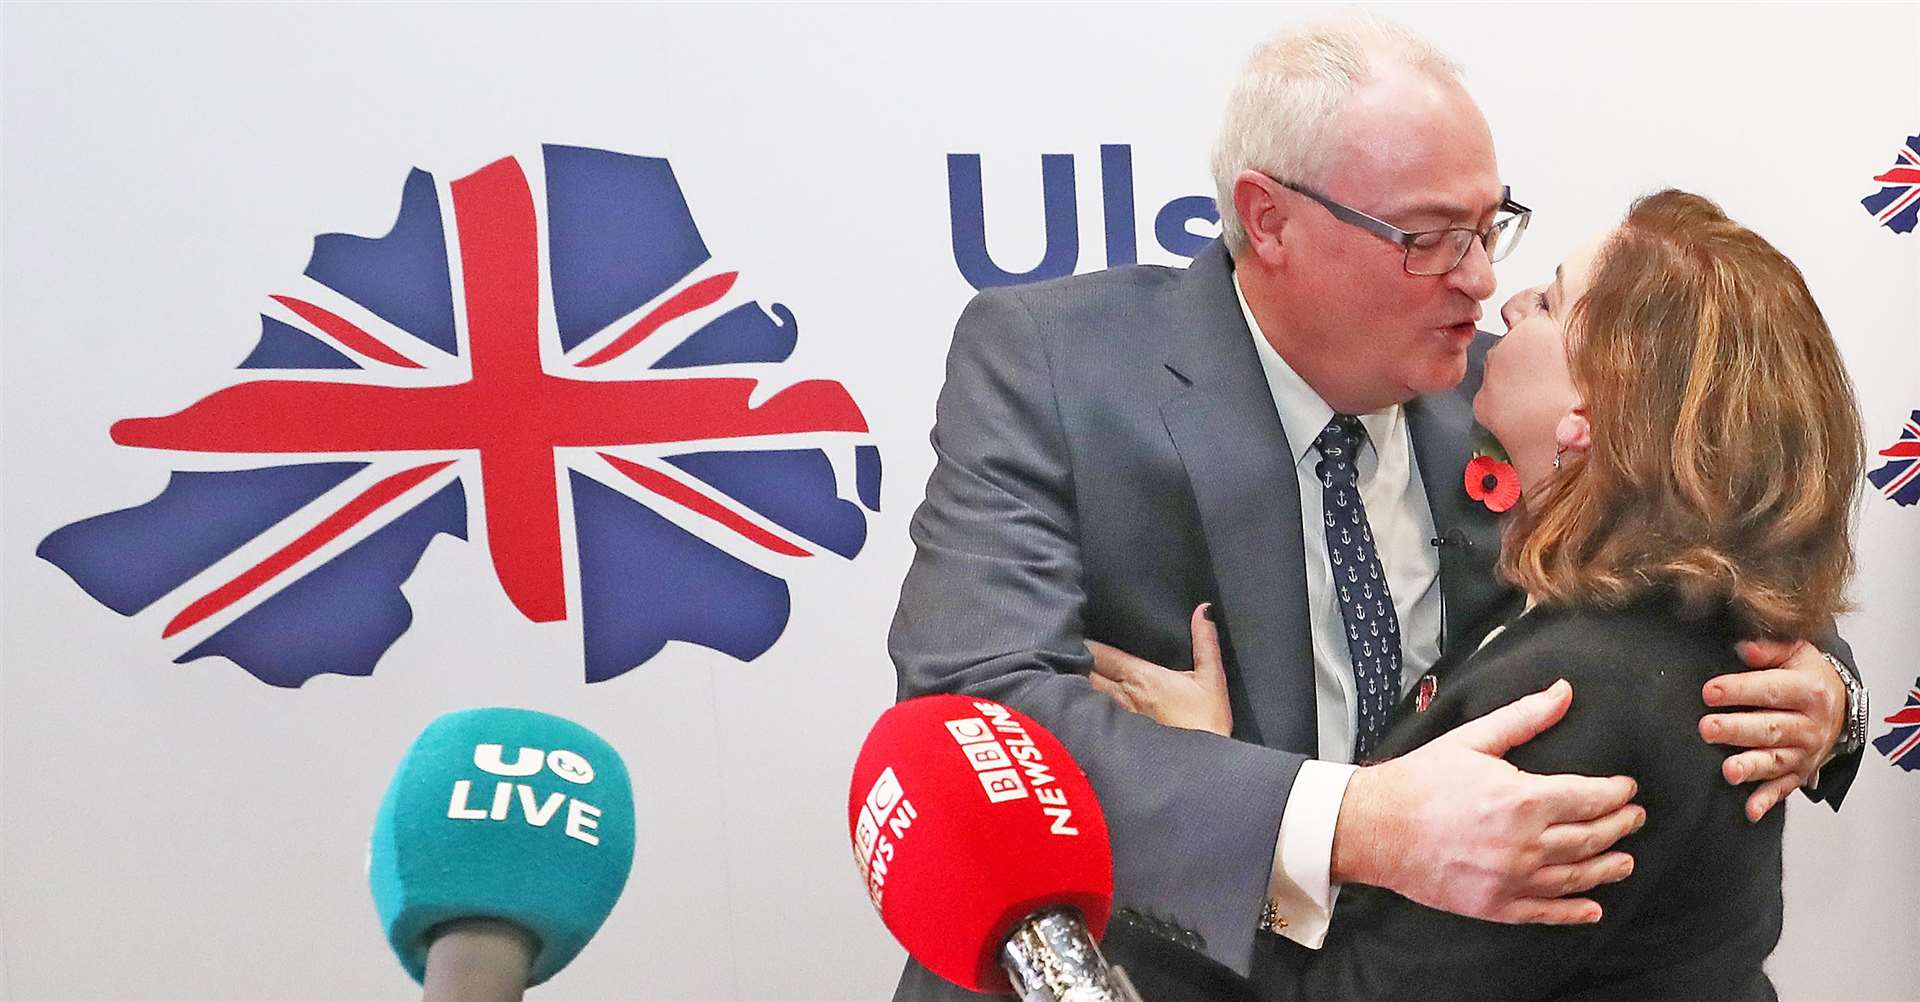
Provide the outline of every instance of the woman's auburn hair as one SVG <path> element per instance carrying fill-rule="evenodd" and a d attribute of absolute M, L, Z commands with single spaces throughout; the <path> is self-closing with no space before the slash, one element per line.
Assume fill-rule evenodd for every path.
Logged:
<path fill-rule="evenodd" d="M 1566 325 L 1570 373 L 1585 402 L 1592 442 L 1588 452 L 1550 477 L 1509 523 L 1500 564 L 1501 575 L 1543 603 L 1617 607 L 1659 589 L 1677 597 L 1684 615 L 1703 616 L 1730 607 L 1737 629 L 1749 636 L 1800 638 L 1815 636 L 1847 605 L 1844 590 L 1854 564 L 1849 531 L 1864 463 L 1862 436 L 1853 390 L 1833 338 L 1797 267 L 1763 238 L 1729 219 L 1712 201 L 1692 193 L 1669 190 L 1640 198 L 1599 253 L 1590 285 Z"/>

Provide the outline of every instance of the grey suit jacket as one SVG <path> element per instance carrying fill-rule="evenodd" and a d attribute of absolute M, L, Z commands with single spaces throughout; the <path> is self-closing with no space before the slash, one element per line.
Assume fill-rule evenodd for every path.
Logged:
<path fill-rule="evenodd" d="M 958 320 L 932 438 L 938 461 L 910 530 L 917 548 L 889 638 L 902 698 L 954 691 L 999 700 L 1033 716 L 1066 743 L 1096 788 L 1112 834 L 1117 912 L 1106 952 L 1135 973 L 1150 998 L 1210 997 L 1293 947 L 1256 933 L 1282 813 L 1298 768 L 1318 747 L 1298 490 L 1288 446 L 1231 284 L 1232 261 L 1217 242 L 1185 269 L 1133 267 L 979 294 Z M 1440 538 L 1446 649 L 1475 644 L 1513 597 L 1490 573 L 1498 543 L 1494 516 L 1464 494 L 1461 480 L 1472 424 L 1470 402 L 1489 337 L 1482 335 L 1462 388 L 1407 405 L 1414 448 Z M 1099 639 L 1164 665 L 1190 665 L 1189 615 L 1203 600 L 1216 603 L 1236 725 L 1233 739 L 1163 726 L 1121 709 L 1089 686 L 1087 639 Z M 962 998 L 967 994 L 909 963 L 897 999 Z"/>

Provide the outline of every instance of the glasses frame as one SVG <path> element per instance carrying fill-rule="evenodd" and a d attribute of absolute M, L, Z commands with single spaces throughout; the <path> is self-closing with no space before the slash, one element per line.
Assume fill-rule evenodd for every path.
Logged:
<path fill-rule="evenodd" d="M 1454 226 L 1431 230 L 1405 231 L 1371 215 L 1338 202 L 1304 185 L 1267 177 L 1275 182 L 1318 203 L 1338 220 L 1365 230 L 1403 249 L 1403 270 L 1410 275 L 1426 277 L 1448 274 L 1460 265 L 1470 251 L 1471 243 L 1462 243 L 1459 257 L 1445 269 L 1435 272 L 1416 272 L 1411 268 L 1410 258 L 1415 242 L 1421 237 L 1458 231 L 1469 233 L 1488 251 L 1490 262 L 1501 260 L 1516 247 L 1529 222 L 1532 210 L 1512 199 L 1510 186 L 1503 186 L 1497 212 L 1509 214 L 1497 218 L 1484 229 L 1476 230 L 1470 227 Z M 1513 241 L 1499 257 L 1493 257 L 1489 239 L 1499 232 L 1517 225 Z"/>

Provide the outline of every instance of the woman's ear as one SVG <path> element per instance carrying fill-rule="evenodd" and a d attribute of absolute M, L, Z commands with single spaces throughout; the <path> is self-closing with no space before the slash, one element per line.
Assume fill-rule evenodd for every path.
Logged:
<path fill-rule="evenodd" d="M 1555 436 L 1557 448 L 1562 452 L 1571 451 L 1583 452 L 1589 449 L 1591 444 L 1591 429 L 1588 421 L 1585 407 L 1583 403 L 1570 408 L 1557 423 Z"/>

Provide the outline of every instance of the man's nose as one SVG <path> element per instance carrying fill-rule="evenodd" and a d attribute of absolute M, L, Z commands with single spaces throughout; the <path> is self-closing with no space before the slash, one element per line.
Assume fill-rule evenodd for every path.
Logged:
<path fill-rule="evenodd" d="M 1491 297 L 1497 286 L 1489 254 L 1483 242 L 1477 239 L 1471 241 L 1467 254 L 1449 275 L 1451 283 L 1462 292 L 1470 296 L 1477 302 L 1484 301 Z"/>

